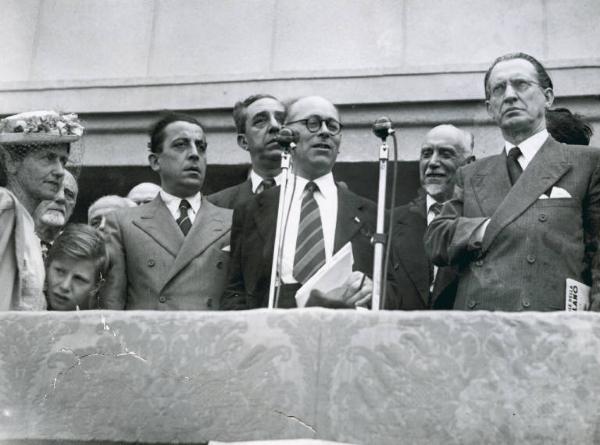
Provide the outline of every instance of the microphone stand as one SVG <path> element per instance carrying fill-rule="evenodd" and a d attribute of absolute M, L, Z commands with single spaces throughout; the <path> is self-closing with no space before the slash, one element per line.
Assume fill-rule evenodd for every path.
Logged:
<path fill-rule="evenodd" d="M 382 277 L 384 248 L 386 243 L 386 236 L 384 231 L 385 209 L 386 190 L 387 180 L 387 166 L 389 158 L 389 148 L 386 142 L 386 138 L 382 138 L 382 143 L 379 154 L 379 179 L 377 209 L 376 232 L 373 236 L 372 241 L 374 245 L 373 277 L 372 310 L 378 312 L 381 308 L 381 302 L 382 288 L 384 277 Z M 388 128 L 388 134 L 392 134 L 394 130 Z"/>
<path fill-rule="evenodd" d="M 291 156 L 290 151 L 294 149 L 296 145 L 293 141 L 287 146 L 283 145 L 283 151 L 281 157 L 281 168 L 283 173 L 283 177 L 280 189 L 277 218 L 274 247 L 270 282 L 269 293 L 268 309 L 273 309 L 277 307 L 281 288 L 281 277 L 280 273 L 283 248 L 284 214 L 284 207 L 289 181 L 290 173 L 289 169 Z"/>

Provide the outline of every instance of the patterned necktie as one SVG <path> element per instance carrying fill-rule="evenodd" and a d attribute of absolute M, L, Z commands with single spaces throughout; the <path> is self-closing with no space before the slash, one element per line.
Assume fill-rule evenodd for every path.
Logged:
<path fill-rule="evenodd" d="M 430 212 L 433 212 L 434 216 L 436 216 L 437 217 L 440 213 L 442 209 L 442 204 L 438 202 L 436 202 L 432 204 L 429 209 Z"/>
<path fill-rule="evenodd" d="M 510 180 L 512 186 L 516 183 L 523 170 L 518 160 L 522 153 L 519 147 L 514 147 L 510 148 L 507 158 L 507 167 Z"/>
<path fill-rule="evenodd" d="M 314 192 L 318 191 L 318 187 L 315 183 L 311 181 L 306 186 L 303 194 L 294 261 L 293 274 L 294 278 L 300 283 L 305 283 L 325 262 L 326 257 L 322 224 L 319 208 L 314 196 Z"/>
<path fill-rule="evenodd" d="M 272 178 L 264 178 L 259 185 L 256 190 L 256 194 L 260 193 L 271 188 L 275 186 L 275 180 Z"/>
<path fill-rule="evenodd" d="M 190 203 L 186 199 L 182 199 L 179 206 L 180 214 L 179 218 L 176 221 L 181 230 L 186 237 L 192 225 L 191 221 L 188 214 L 188 211 L 191 207 Z"/>

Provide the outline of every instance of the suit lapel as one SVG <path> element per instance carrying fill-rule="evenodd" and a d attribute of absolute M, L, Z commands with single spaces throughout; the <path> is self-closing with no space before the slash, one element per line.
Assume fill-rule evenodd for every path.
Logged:
<path fill-rule="evenodd" d="M 427 225 L 425 196 L 420 194 L 419 197 L 409 204 L 405 212 L 401 213 L 395 218 L 397 222 L 395 229 L 398 231 L 394 237 L 397 241 L 398 248 L 407 253 L 403 255 L 398 255 L 409 278 L 413 283 L 425 305 L 429 303 L 429 290 L 430 276 L 429 276 L 431 265 L 424 251 L 423 239 Z"/>
<path fill-rule="evenodd" d="M 498 155 L 491 157 L 485 168 L 481 170 L 471 178 L 471 182 L 478 204 L 483 214 L 490 217 L 500 205 L 505 197 L 509 192 L 511 188 L 510 180 L 506 166 L 506 156 L 503 152 Z"/>
<path fill-rule="evenodd" d="M 192 260 L 203 252 L 218 239 L 224 235 L 227 231 L 227 221 L 224 220 L 218 208 L 208 201 L 203 197 L 199 211 L 195 218 L 193 225 L 181 246 L 181 248 L 175 259 L 175 261 L 164 282 L 163 287 L 180 271 L 192 261 Z"/>
<path fill-rule="evenodd" d="M 146 233 L 173 256 L 177 256 L 184 239 L 183 234 L 177 225 L 173 217 L 158 194 L 154 200 L 144 206 L 144 211 L 139 218 L 133 220 L 133 224 Z"/>
<path fill-rule="evenodd" d="M 341 187 L 337 187 L 338 195 L 338 210 L 336 222 L 336 228 L 333 252 L 334 254 L 353 238 L 355 234 L 359 231 L 364 224 L 363 205 L 362 201 L 353 194 Z"/>
<path fill-rule="evenodd" d="M 536 154 L 518 180 L 510 190 L 493 214 L 485 234 L 482 245 L 483 251 L 487 250 L 500 231 L 518 217 L 528 208 L 536 202 L 539 197 L 562 177 L 571 168 L 561 147 L 556 141 L 549 137 Z"/>

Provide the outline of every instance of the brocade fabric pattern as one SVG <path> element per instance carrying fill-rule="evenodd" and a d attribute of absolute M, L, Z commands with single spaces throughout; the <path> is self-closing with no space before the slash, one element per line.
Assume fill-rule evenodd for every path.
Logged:
<path fill-rule="evenodd" d="M 241 441 L 246 440 L 307 438 L 363 444 L 600 443 L 600 315 L 564 313 L 365 312 L 313 308 L 294 310 L 224 312 L 87 311 L 72 313 L 0 313 L 0 440 L 29 439 L 165 442 Z"/>

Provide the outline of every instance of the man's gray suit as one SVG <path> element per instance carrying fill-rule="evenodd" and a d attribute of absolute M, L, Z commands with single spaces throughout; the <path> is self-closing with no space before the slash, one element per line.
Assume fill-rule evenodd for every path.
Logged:
<path fill-rule="evenodd" d="M 147 204 L 134 208 L 123 209 L 107 216 L 107 228 L 109 236 L 109 252 L 111 265 L 105 286 L 101 292 L 101 308 L 112 309 L 193 310 L 211 309 L 217 302 L 225 287 L 229 261 L 229 243 L 232 211 L 214 206 L 203 197 L 192 227 L 185 238 L 159 194 L 154 200 Z"/>
<path fill-rule="evenodd" d="M 459 284 L 454 309 L 491 309 L 511 311 L 534 310 L 565 310 L 566 279 L 571 278 L 590 284 L 591 262 L 597 251 L 597 242 L 600 225 L 600 149 L 560 144 L 550 137 L 542 146 L 512 188 L 509 181 L 505 152 L 485 158 L 458 170 L 455 197 L 444 205 L 441 215 L 430 224 L 425 237 L 426 249 L 434 263 L 441 265 L 453 264 L 459 267 Z M 539 199 L 555 187 L 565 189 L 572 197 Z M 473 234 L 486 218 L 491 218 L 481 243 L 476 242 Z M 594 281 L 598 285 L 597 276 Z"/>
<path fill-rule="evenodd" d="M 222 190 L 213 194 L 207 196 L 207 200 L 211 202 L 217 206 L 229 209 L 234 209 L 238 206 L 246 203 L 253 198 L 254 194 L 252 191 L 252 183 L 249 177 L 247 180 L 241 183 Z"/>

